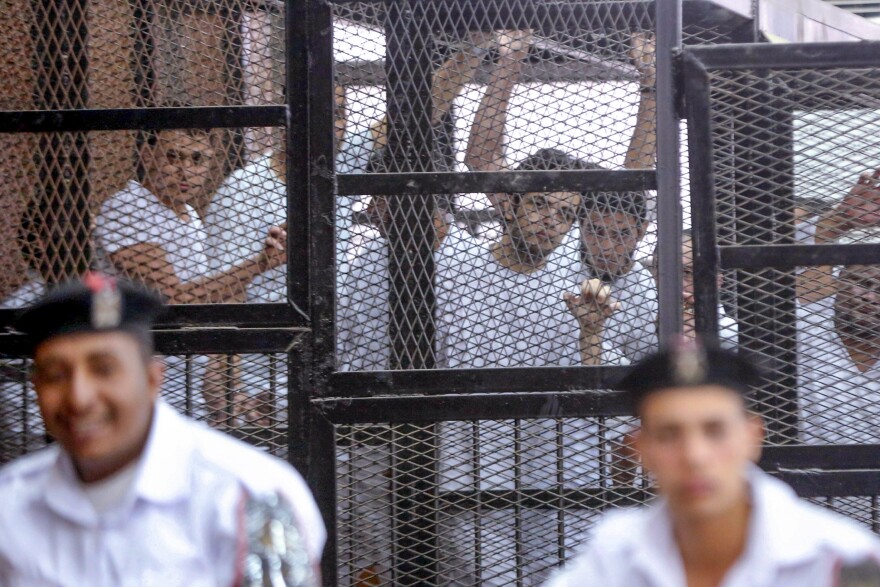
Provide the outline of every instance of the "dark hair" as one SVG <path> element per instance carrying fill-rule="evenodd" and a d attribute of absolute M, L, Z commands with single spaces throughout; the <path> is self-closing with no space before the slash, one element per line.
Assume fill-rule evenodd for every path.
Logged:
<path fill-rule="evenodd" d="M 602 169 L 602 166 L 595 163 L 581 160 L 566 153 L 558 149 L 550 148 L 544 148 L 535 152 L 519 163 L 516 168 L 517 171 L 535 170 L 540 171 L 569 170 L 579 170 Z"/>
<path fill-rule="evenodd" d="M 387 151 L 387 147 L 383 146 L 378 148 L 374 148 L 371 152 L 364 170 L 365 173 L 388 173 Z M 455 212 L 455 194 L 433 194 L 434 201 L 439 209 L 448 212 Z"/>
<path fill-rule="evenodd" d="M 646 193 L 642 191 L 628 191 L 624 192 L 592 192 L 582 199 L 579 216 L 582 220 L 591 212 L 597 212 L 604 215 L 619 212 L 635 217 L 639 226 L 643 225 L 647 221 L 648 209 Z"/>

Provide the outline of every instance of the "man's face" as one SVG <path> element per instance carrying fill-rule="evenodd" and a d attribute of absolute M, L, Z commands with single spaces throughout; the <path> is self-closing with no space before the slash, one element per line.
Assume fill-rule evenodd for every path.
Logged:
<path fill-rule="evenodd" d="M 571 228 L 576 218 L 576 211 L 580 203 L 581 195 L 575 192 L 554 192 L 550 193 L 532 192 L 523 194 L 513 209 L 513 220 L 508 227 L 511 238 L 532 252 L 546 256 L 560 245 L 565 235 Z"/>
<path fill-rule="evenodd" d="M 193 203 L 203 196 L 205 185 L 210 180 L 211 162 L 215 154 L 208 133 L 191 134 L 178 130 L 160 131 L 155 145 L 147 148 L 145 162 L 146 180 L 159 196 L 177 202 L 187 204 Z"/>
<path fill-rule="evenodd" d="M 616 275 L 622 274 L 631 262 L 632 255 L 644 235 L 644 231 L 636 217 L 623 212 L 601 211 L 594 210 L 589 212 L 580 225 L 581 238 L 589 264 L 598 272 Z"/>
<path fill-rule="evenodd" d="M 749 463 L 757 460 L 760 455 L 762 428 L 760 420 L 746 413 L 741 396 L 729 389 L 715 385 L 709 386 L 665 389 L 651 394 L 644 399 L 640 409 L 641 429 L 635 442 L 645 468 L 655 476 L 660 492 L 667 498 L 674 515 L 693 520 L 705 520 L 722 514 L 735 507 L 744 496 L 746 471 Z"/>
<path fill-rule="evenodd" d="M 162 377 L 161 363 L 145 360 L 139 341 L 133 336 L 123 332 L 93 333 L 89 332 L 55 336 L 37 346 L 34 358 L 33 382 L 46 429 L 70 455 L 84 481 L 95 481 L 109 476 L 134 460 L 140 453 L 150 425 L 154 401 L 158 395 Z"/>
<path fill-rule="evenodd" d="M 880 266 L 848 266 L 841 270 L 838 282 L 838 289 L 835 308 L 835 323 L 840 334 L 844 336 L 873 340 L 880 336 Z"/>

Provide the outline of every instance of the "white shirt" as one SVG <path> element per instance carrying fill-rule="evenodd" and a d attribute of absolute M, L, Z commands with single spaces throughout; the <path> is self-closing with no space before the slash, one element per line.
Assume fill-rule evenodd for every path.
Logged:
<path fill-rule="evenodd" d="M 17 309 L 24 308 L 33 304 L 39 300 L 46 293 L 46 284 L 42 276 L 34 272 L 28 271 L 28 281 L 19 287 L 0 302 L 0 309 Z"/>
<path fill-rule="evenodd" d="M 146 449 L 140 459 L 135 480 L 122 504 L 102 514 L 97 513 L 86 495 L 68 457 L 57 445 L 21 459 L 0 471 L 0 587 L 77 586 L 103 587 L 232 586 L 241 561 L 240 541 L 245 537 L 239 510 L 244 497 L 281 493 L 291 503 L 313 560 L 318 561 L 326 538 L 323 523 L 305 482 L 292 467 L 241 442 L 190 421 L 159 400 Z"/>
<path fill-rule="evenodd" d="M 99 248 L 108 256 L 122 249 L 141 243 L 152 243 L 163 249 L 179 280 L 185 282 L 200 278 L 208 272 L 208 262 L 205 252 L 206 233 L 198 216 L 191 207 L 186 206 L 189 222 L 182 221 L 172 209 L 162 204 L 155 195 L 135 181 L 130 181 L 125 189 L 115 194 L 105 201 L 95 221 L 94 237 Z"/>
<path fill-rule="evenodd" d="M 391 343 L 388 332 L 390 319 L 389 295 L 388 248 L 385 239 L 377 238 L 367 242 L 352 261 L 349 272 L 344 279 L 338 302 L 337 321 L 337 350 L 339 371 L 385 370 L 390 368 L 390 353 Z M 448 232 L 435 255 L 439 268 L 441 259 L 457 255 L 469 255 L 483 250 L 483 246 L 465 231 L 450 222 Z M 435 281 L 440 288 L 445 277 L 442 271 L 437 270 Z"/>
<path fill-rule="evenodd" d="M 217 190 L 205 215 L 205 223 L 208 234 L 208 250 L 210 254 L 210 269 L 212 273 L 224 271 L 261 252 L 270 227 L 284 224 L 287 220 L 286 206 L 287 194 L 284 180 L 272 169 L 272 155 L 267 155 L 232 173 Z M 256 276 L 247 288 L 247 302 L 280 303 L 286 301 L 286 266 L 282 265 Z"/>
<path fill-rule="evenodd" d="M 802 441 L 808 444 L 838 443 L 843 444 L 867 444 L 880 442 L 880 361 L 866 371 L 860 371 L 846 349 L 835 327 L 834 318 L 836 296 L 832 295 L 817 302 L 798 306 L 798 382 Z"/>
<path fill-rule="evenodd" d="M 852 521 L 798 499 L 790 487 L 754 467 L 749 474 L 753 506 L 745 551 L 723 579 L 721 587 L 830 587 L 837 584 L 834 578 L 835 565 L 840 562 L 849 563 L 880 555 L 880 542 L 875 536 Z M 546 587 L 686 587 L 684 566 L 674 539 L 669 509 L 662 499 L 647 508 L 617 511 L 610 514 L 595 529 L 586 550 L 548 581 Z"/>
<path fill-rule="evenodd" d="M 581 361 L 579 346 L 579 325 L 566 307 L 562 295 L 575 279 L 567 265 L 559 262 L 560 255 L 551 256 L 544 268 L 529 274 L 517 273 L 496 262 L 490 246 L 474 250 L 466 250 L 442 259 L 437 263 L 437 337 L 440 366 L 451 368 L 476 368 L 580 365 Z"/>

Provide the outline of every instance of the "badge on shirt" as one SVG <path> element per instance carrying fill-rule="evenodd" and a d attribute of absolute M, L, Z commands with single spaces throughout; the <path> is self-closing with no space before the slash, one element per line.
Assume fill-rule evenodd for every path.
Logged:
<path fill-rule="evenodd" d="M 238 587 L 262 587 L 266 585 L 290 587 L 318 587 L 319 583 L 315 562 L 310 560 L 304 537 L 300 529 L 292 508 L 284 498 L 278 495 L 247 496 L 244 510 L 244 529 L 246 533 L 247 547 L 241 581 Z"/>

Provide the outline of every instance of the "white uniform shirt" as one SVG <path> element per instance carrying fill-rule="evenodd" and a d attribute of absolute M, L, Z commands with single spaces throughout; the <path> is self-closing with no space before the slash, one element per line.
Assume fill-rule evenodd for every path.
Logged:
<path fill-rule="evenodd" d="M 754 467 L 749 474 L 753 506 L 745 551 L 725 577 L 721 587 L 829 587 L 837 583 L 832 578 L 838 562 L 857 562 L 869 556 L 880 557 L 880 542 L 875 536 L 852 521 L 798 499 L 791 488 Z M 548 581 L 545 587 L 686 587 L 684 566 L 674 539 L 670 512 L 662 499 L 650 507 L 612 512 L 595 529 L 586 550 Z"/>
<path fill-rule="evenodd" d="M 325 529 L 311 494 L 300 475 L 287 464 L 229 437 L 188 420 L 159 400 L 148 441 L 133 482 L 121 504 L 99 515 L 84 491 L 66 454 L 57 445 L 23 458 L 0 471 L 0 587 L 72 586 L 106 587 L 232 586 L 241 564 L 243 531 L 240 507 L 246 494 L 258 496 L 279 492 L 287 498 L 293 508 L 313 561 L 319 560 L 325 539 Z"/>
<path fill-rule="evenodd" d="M 836 296 L 830 296 L 819 301 L 798 307 L 798 381 L 802 440 L 808 444 L 867 444 L 880 442 L 880 361 L 866 371 L 860 371 L 849 354 L 836 330 L 834 320 Z"/>

